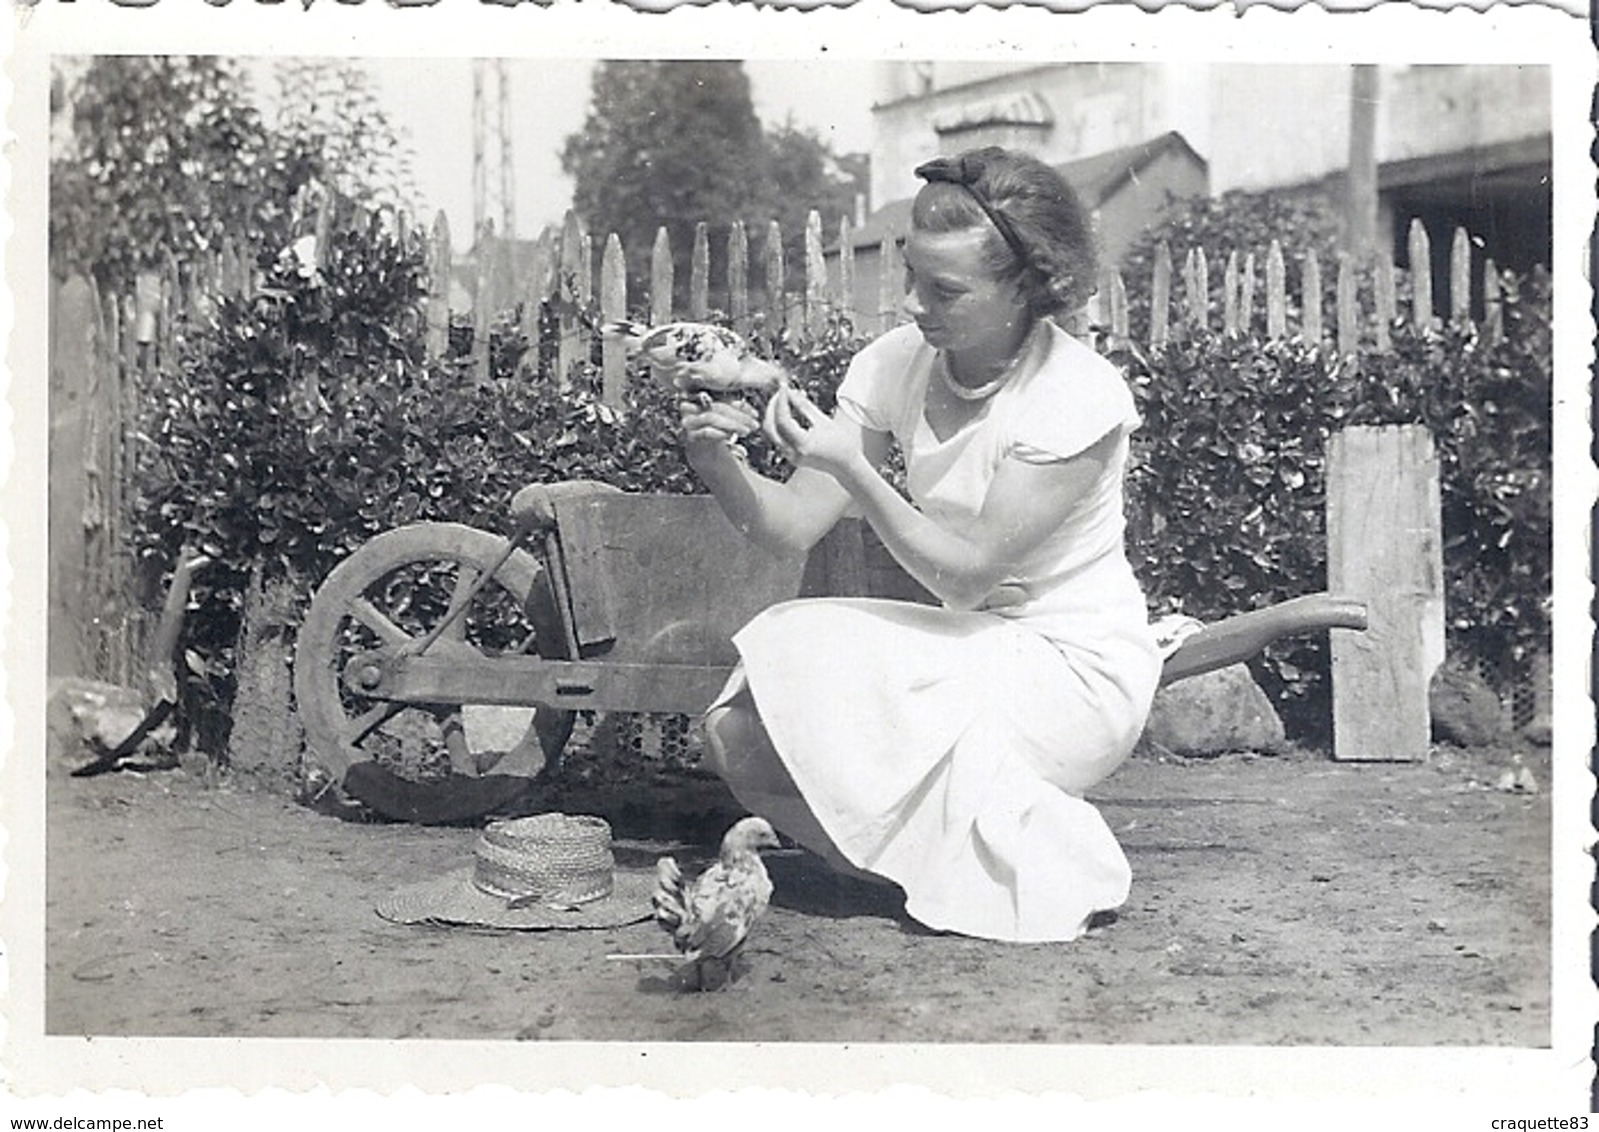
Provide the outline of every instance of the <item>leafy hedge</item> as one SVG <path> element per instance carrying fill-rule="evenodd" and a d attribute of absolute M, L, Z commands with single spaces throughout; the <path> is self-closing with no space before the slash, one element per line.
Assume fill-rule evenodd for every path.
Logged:
<path fill-rule="evenodd" d="M 1277 342 L 1207 333 L 1187 334 L 1152 356 L 1130 348 L 1119 353 L 1146 424 L 1138 435 L 1130 482 L 1130 550 L 1155 606 L 1212 619 L 1326 586 L 1325 455 L 1331 433 L 1351 425 L 1421 424 L 1430 428 L 1439 453 L 1448 629 L 1452 645 L 1510 675 L 1548 644 L 1551 579 L 1551 294 L 1547 276 L 1519 279 L 1506 276 L 1505 338 L 1490 348 L 1469 328 L 1421 334 L 1396 325 L 1392 350 L 1351 365 L 1299 339 Z M 1256 666 L 1257 676 L 1280 703 L 1293 733 L 1322 742 L 1330 716 L 1325 641 L 1308 637 L 1281 641 Z"/>
<path fill-rule="evenodd" d="M 132 522 L 139 551 L 156 577 L 185 544 L 202 548 L 218 563 L 198 578 L 185 641 L 196 664 L 185 705 L 207 751 L 224 751 L 244 596 L 253 575 L 287 581 L 305 597 L 337 562 L 379 531 L 416 520 L 447 520 L 503 530 L 509 497 L 524 484 L 591 477 L 631 491 L 686 492 L 697 488 L 681 457 L 671 397 L 638 373 L 619 412 L 599 402 L 597 358 L 556 382 L 552 356 L 535 357 L 510 316 L 492 328 L 488 381 L 471 377 L 471 328 L 456 324 L 446 356 L 430 363 L 423 353 L 423 248 L 368 225 L 339 222 L 318 268 L 287 255 L 263 258 L 255 295 L 222 303 L 209 323 L 184 328 L 182 365 L 158 379 L 144 415 Z M 1158 354 L 1120 354 L 1144 417 L 1130 480 L 1131 548 L 1155 605 L 1213 618 L 1324 585 L 1324 451 L 1332 430 L 1353 423 L 1422 423 L 1434 430 L 1442 460 L 1445 550 L 1451 634 L 1481 657 L 1517 659 L 1547 642 L 1549 580 L 1549 285 L 1537 278 L 1507 281 L 1506 338 L 1491 349 L 1458 330 L 1425 337 L 1396 330 L 1394 350 L 1349 369 L 1304 342 L 1180 334 Z M 1305 637 L 1272 648 L 1258 669 L 1298 735 L 1315 740 L 1326 721 L 1326 653 L 1321 641 Z M 758 349 L 781 360 L 826 408 L 861 337 L 838 318 L 818 337 L 756 331 Z M 756 466 L 776 470 L 775 456 L 754 443 Z"/>
<path fill-rule="evenodd" d="M 154 577 L 187 545 L 200 548 L 216 562 L 195 581 L 196 609 L 184 626 L 193 672 L 185 703 L 206 750 L 224 751 L 236 662 L 234 652 L 252 574 L 289 581 L 306 599 L 335 564 L 382 529 L 421 520 L 453 521 L 505 530 L 510 496 L 523 485 L 587 477 L 638 492 L 687 492 L 699 489 L 676 440 L 676 403 L 642 371 L 635 373 L 620 412 L 600 403 L 597 364 L 581 364 L 564 389 L 554 378 L 552 357 L 536 358 L 510 315 L 491 330 L 489 380 L 478 384 L 471 375 L 471 328 L 455 324 L 446 357 L 429 363 L 423 353 L 424 249 L 361 224 L 337 223 L 321 266 L 314 270 L 290 254 L 262 260 L 263 281 L 252 297 L 223 302 L 210 323 L 185 329 L 182 365 L 157 378 L 146 412 L 132 526 L 137 549 Z M 786 335 L 758 334 L 762 350 L 779 357 L 826 404 L 859 342 L 845 321 L 834 321 L 814 343 Z M 776 469 L 776 454 L 753 442 L 750 454 L 759 467 Z"/>

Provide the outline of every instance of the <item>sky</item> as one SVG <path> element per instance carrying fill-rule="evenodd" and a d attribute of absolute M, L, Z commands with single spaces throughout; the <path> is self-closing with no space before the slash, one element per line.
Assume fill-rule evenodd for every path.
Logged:
<path fill-rule="evenodd" d="M 417 182 L 428 214 L 445 211 L 457 250 L 471 243 L 473 174 L 472 61 L 467 59 L 367 60 L 363 61 L 377 82 L 389 119 L 407 133 L 415 149 Z M 508 60 L 515 175 L 517 235 L 534 237 L 546 223 L 559 223 L 570 203 L 572 184 L 560 169 L 559 152 L 566 137 L 581 128 L 587 112 L 593 62 L 567 59 Z M 871 62 L 758 60 L 745 63 L 758 116 L 770 127 L 792 118 L 796 125 L 813 129 L 839 153 L 869 150 L 872 91 Z"/>

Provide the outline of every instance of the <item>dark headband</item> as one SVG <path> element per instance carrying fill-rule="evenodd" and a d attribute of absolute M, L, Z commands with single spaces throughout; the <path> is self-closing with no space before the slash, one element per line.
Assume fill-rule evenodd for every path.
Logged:
<path fill-rule="evenodd" d="M 1032 258 L 1011 221 L 998 207 L 991 202 L 977 185 L 985 170 L 984 162 L 966 155 L 953 158 L 937 158 L 915 168 L 914 174 L 930 183 L 947 183 L 961 186 L 985 214 L 1013 252 L 1024 265 L 1032 267 Z"/>

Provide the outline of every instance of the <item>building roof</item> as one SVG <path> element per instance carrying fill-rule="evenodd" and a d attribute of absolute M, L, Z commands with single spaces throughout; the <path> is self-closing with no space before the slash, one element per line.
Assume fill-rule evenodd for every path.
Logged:
<path fill-rule="evenodd" d="M 1177 131 L 1170 131 L 1144 142 L 1100 153 L 1053 166 L 1076 191 L 1089 209 L 1096 209 L 1159 157 L 1171 153 L 1185 157 L 1204 169 L 1206 163 Z M 854 248 L 879 246 L 886 236 L 903 234 L 910 227 L 910 215 L 913 198 L 907 197 L 884 204 L 850 235 Z"/>

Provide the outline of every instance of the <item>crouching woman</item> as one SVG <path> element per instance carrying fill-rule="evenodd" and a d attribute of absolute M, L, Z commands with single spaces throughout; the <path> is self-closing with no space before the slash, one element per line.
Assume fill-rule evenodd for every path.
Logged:
<path fill-rule="evenodd" d="M 923 165 L 905 250 L 907 323 L 870 342 L 851 362 L 831 418 L 792 388 L 773 396 L 763 427 L 796 467 L 786 482 L 761 477 L 736 458 L 728 442 L 763 426 L 745 405 L 684 403 L 679 407 L 687 458 L 734 525 L 760 544 L 788 550 L 808 549 L 846 513 L 862 515 L 900 565 L 942 601 L 942 608 L 870 599 L 805 599 L 781 604 L 756 617 L 734 638 L 742 663 L 705 718 L 709 763 L 745 806 L 839 867 L 890 879 L 905 891 L 907 913 L 930 928 L 1011 941 L 1069 940 L 1081 934 L 1093 914 L 1125 902 L 1131 878 L 1125 857 L 1099 812 L 1082 795 L 1124 761 L 1142 729 L 1162 664 L 1149 632 L 1145 600 L 1124 553 L 1123 482 L 1130 432 L 1139 424 L 1130 392 L 1117 370 L 1054 321 L 1083 305 L 1097 269 L 1088 218 L 1071 188 L 1047 164 L 993 147 Z M 896 443 L 904 455 L 909 503 L 879 470 Z"/>

